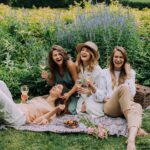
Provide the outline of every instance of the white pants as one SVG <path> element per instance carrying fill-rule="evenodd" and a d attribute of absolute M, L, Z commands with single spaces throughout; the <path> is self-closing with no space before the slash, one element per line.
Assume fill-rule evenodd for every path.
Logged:
<path fill-rule="evenodd" d="M 4 82 L 0 80 L 0 120 L 2 119 L 7 125 L 12 126 L 20 126 L 26 123 L 26 118 L 23 112 L 22 112 L 18 109 L 16 104 L 14 102 L 12 98 L 12 96 L 8 88 Z"/>

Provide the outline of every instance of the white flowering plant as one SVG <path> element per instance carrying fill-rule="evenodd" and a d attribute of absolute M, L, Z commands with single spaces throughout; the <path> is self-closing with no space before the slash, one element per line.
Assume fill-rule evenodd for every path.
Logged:
<path fill-rule="evenodd" d="M 83 123 L 87 128 L 87 133 L 91 135 L 92 135 L 98 139 L 98 138 L 102 139 L 106 139 L 108 136 L 108 130 L 101 124 L 97 125 L 95 124 L 90 120 L 89 119 L 87 116 L 81 116 L 79 122 Z"/>

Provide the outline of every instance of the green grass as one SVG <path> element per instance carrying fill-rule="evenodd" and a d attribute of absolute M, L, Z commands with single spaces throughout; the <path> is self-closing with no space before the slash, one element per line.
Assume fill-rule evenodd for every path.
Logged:
<path fill-rule="evenodd" d="M 127 149 L 125 144 L 126 138 L 122 136 L 118 137 L 114 136 L 109 136 L 108 139 L 103 140 L 97 139 L 96 139 L 92 136 L 90 136 L 86 134 L 59 134 L 48 132 L 40 132 L 18 131 L 14 129 L 10 128 L 6 129 L 8 130 L 1 130 L 0 133 L 0 150 L 123 150 Z M 146 136 L 148 137 L 138 137 L 136 141 L 137 149 L 138 150 L 149 150 L 150 148 L 150 136 Z M 142 127 L 148 131 L 150 132 L 150 110 L 146 110 L 143 117 L 143 122 Z"/>

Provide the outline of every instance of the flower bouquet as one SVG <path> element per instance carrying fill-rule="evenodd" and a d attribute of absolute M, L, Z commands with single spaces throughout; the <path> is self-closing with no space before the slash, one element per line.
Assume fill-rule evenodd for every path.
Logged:
<path fill-rule="evenodd" d="M 101 124 L 97 125 L 92 122 L 91 121 L 87 116 L 81 116 L 79 122 L 83 123 L 86 127 L 87 125 L 87 133 L 94 136 L 98 139 L 98 138 L 102 139 L 106 139 L 108 136 L 108 130 Z"/>

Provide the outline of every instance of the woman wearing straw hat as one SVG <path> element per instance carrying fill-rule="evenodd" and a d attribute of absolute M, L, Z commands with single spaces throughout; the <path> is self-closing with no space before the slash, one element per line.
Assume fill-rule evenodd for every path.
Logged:
<path fill-rule="evenodd" d="M 76 64 L 77 62 L 77 68 L 79 75 L 79 79 L 81 80 L 82 84 L 78 89 L 78 93 L 82 95 L 81 96 L 78 101 L 77 106 L 77 110 L 76 108 L 78 115 L 79 113 L 83 113 L 85 112 L 93 116 L 99 117 L 104 115 L 103 110 L 103 103 L 104 95 L 102 89 L 100 88 L 104 86 L 103 85 L 101 78 L 102 69 L 101 68 L 98 64 L 98 60 L 100 56 L 99 53 L 97 45 L 91 41 L 89 41 L 87 42 L 78 44 L 76 47 L 77 53 L 78 51 L 77 59 Z"/>

